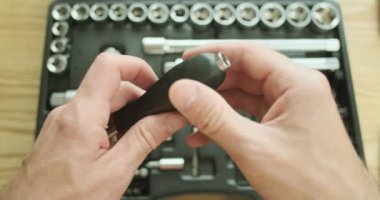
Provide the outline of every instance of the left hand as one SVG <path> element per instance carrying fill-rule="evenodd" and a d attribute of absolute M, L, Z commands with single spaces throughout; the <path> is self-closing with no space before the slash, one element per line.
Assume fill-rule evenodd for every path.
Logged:
<path fill-rule="evenodd" d="M 24 161 L 21 170 L 3 194 L 4 199 L 39 199 L 120 199 L 134 176 L 136 170 L 148 154 L 167 138 L 185 125 L 185 119 L 176 113 L 165 113 L 146 117 L 137 123 L 111 148 L 105 131 L 111 113 L 118 110 L 128 102 L 138 98 L 144 91 L 135 85 L 147 90 L 157 79 L 154 73 L 147 63 L 140 59 L 134 57 L 101 53 L 90 68 L 79 88 L 75 97 L 66 105 L 56 108 L 50 113 L 30 154 Z"/>

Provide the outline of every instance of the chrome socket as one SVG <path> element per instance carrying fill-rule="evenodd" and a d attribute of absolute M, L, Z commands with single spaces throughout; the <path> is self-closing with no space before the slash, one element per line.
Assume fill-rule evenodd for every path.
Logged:
<path fill-rule="evenodd" d="M 235 7 L 228 3 L 218 3 L 214 8 L 213 14 L 213 18 L 215 22 L 219 25 L 224 26 L 228 26 L 232 25 L 235 21 L 236 20 L 235 15 Z"/>
<path fill-rule="evenodd" d="M 90 15 L 91 19 L 97 22 L 101 22 L 106 20 L 108 16 L 108 8 L 107 4 L 103 3 L 96 3 L 91 6 L 91 8 Z"/>
<path fill-rule="evenodd" d="M 66 90 L 68 91 L 60 92 L 54 92 L 50 95 L 49 102 L 51 107 L 57 107 L 65 104 L 69 102 L 76 94 L 76 90 Z"/>
<path fill-rule="evenodd" d="M 74 21 L 82 22 L 88 20 L 90 16 L 90 6 L 88 4 L 84 3 L 78 3 L 74 5 L 71 11 L 71 16 Z"/>
<path fill-rule="evenodd" d="M 60 74 L 64 72 L 67 68 L 67 63 L 68 65 L 67 59 L 68 61 L 68 56 L 63 55 L 59 54 L 55 54 L 55 55 L 50 56 L 47 61 L 47 67 L 48 71 L 54 74 Z"/>
<path fill-rule="evenodd" d="M 64 37 L 55 39 L 51 42 L 50 49 L 53 53 L 64 53 L 66 51 L 69 40 L 68 38 Z"/>
<path fill-rule="evenodd" d="M 170 17 L 173 22 L 180 24 L 185 22 L 188 21 L 188 20 L 190 16 L 190 11 L 188 7 L 186 5 L 182 4 L 176 4 L 172 6 L 170 12 Z"/>
<path fill-rule="evenodd" d="M 69 29 L 69 24 L 65 21 L 57 21 L 59 22 L 55 22 L 52 26 L 51 31 L 53 34 L 54 35 L 59 37 L 63 37 L 64 36 L 68 33 Z"/>
<path fill-rule="evenodd" d="M 236 9 L 235 13 L 238 24 L 246 28 L 251 28 L 255 26 L 259 23 L 260 19 L 259 14 L 259 10 L 258 6 L 254 4 L 249 2 L 245 2 L 245 3 L 240 4 Z"/>
<path fill-rule="evenodd" d="M 289 24 L 293 27 L 298 29 L 306 27 L 310 24 L 311 20 L 310 10 L 308 6 L 305 4 L 301 2 L 296 2 L 289 4 L 286 9 L 286 19 Z"/>
<path fill-rule="evenodd" d="M 70 18 L 71 7 L 70 5 L 66 3 L 61 3 L 63 4 L 58 4 L 54 6 L 51 13 L 54 20 L 55 19 L 57 21 L 62 21 L 66 20 Z"/>
<path fill-rule="evenodd" d="M 332 3 L 326 2 L 321 2 L 314 5 L 311 10 L 311 18 L 314 25 L 320 30 L 324 31 L 328 31 L 334 29 L 340 22 L 340 17 L 338 9 Z"/>
<path fill-rule="evenodd" d="M 272 2 L 268 2 L 270 3 L 266 3 L 261 7 L 260 12 L 260 17 L 261 21 L 265 26 L 269 28 L 274 29 L 281 27 L 285 22 L 286 20 L 285 11 L 283 7 L 283 6 L 278 3 Z"/>
<path fill-rule="evenodd" d="M 145 21 L 147 19 L 148 15 L 148 9 L 146 5 L 142 3 L 136 2 L 138 3 L 132 3 L 129 8 L 128 17 L 131 22 L 136 23 L 141 23 Z"/>
<path fill-rule="evenodd" d="M 196 3 L 191 7 L 190 14 L 190 18 L 193 24 L 200 27 L 206 27 L 211 24 L 211 23 L 213 20 L 213 10 L 211 6 L 209 4 L 205 3 Z"/>
<path fill-rule="evenodd" d="M 169 20 L 169 16 L 170 12 L 168 7 L 166 4 L 158 2 L 154 3 L 149 6 L 148 16 L 148 19 L 154 24 L 160 25 L 165 23 Z"/>
<path fill-rule="evenodd" d="M 128 12 L 127 6 L 123 3 L 116 3 L 112 4 L 109 10 L 109 14 L 108 12 L 109 17 L 112 21 L 119 22 L 126 20 Z"/>

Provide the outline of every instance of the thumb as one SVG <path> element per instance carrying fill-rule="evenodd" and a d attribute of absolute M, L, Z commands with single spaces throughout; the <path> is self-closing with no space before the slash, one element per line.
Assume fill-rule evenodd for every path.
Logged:
<path fill-rule="evenodd" d="M 227 151 L 232 138 L 233 139 L 239 140 L 239 128 L 244 120 L 219 94 L 210 88 L 196 81 L 190 80 L 181 80 L 174 83 L 169 90 L 169 98 L 174 106 L 192 125 L 198 128 L 200 132 L 204 133 L 208 137 L 221 146 Z"/>

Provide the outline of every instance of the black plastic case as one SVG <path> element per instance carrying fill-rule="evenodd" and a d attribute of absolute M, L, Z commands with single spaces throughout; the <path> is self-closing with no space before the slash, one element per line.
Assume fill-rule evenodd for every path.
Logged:
<path fill-rule="evenodd" d="M 79 23 L 69 20 L 70 30 L 67 36 L 70 40 L 68 68 L 63 74 L 58 75 L 49 73 L 46 67 L 46 60 L 53 54 L 49 47 L 51 42 L 54 37 L 51 32 L 51 28 L 54 21 L 51 15 L 51 10 L 54 5 L 64 2 L 72 5 L 79 2 L 75 0 L 55 0 L 49 9 L 45 46 L 42 70 L 38 116 L 36 134 L 37 136 L 47 115 L 52 109 L 49 104 L 49 97 L 52 92 L 69 90 L 77 88 L 88 68 L 96 56 L 108 46 L 117 47 L 122 53 L 143 58 L 152 66 L 156 74 L 160 77 L 163 73 L 162 66 L 165 61 L 172 61 L 181 56 L 181 54 L 160 55 L 148 55 L 144 53 L 141 44 L 141 38 L 148 36 L 158 36 L 177 39 L 185 39 L 216 38 L 221 39 L 236 38 L 338 38 L 341 43 L 341 50 L 337 52 L 325 52 L 288 54 L 288 56 L 306 57 L 327 56 L 334 56 L 340 58 L 341 68 L 335 71 L 324 71 L 336 95 L 336 100 L 350 138 L 359 156 L 364 160 L 364 156 L 351 76 L 342 20 L 335 30 L 324 32 L 317 32 L 310 26 L 301 30 L 291 30 L 286 25 L 276 30 L 269 30 L 260 25 L 248 30 L 241 29 L 235 25 L 228 27 L 219 27 L 212 24 L 210 28 L 203 30 L 193 29 L 191 24 L 187 23 L 179 27 L 170 23 L 160 26 L 153 26 L 148 22 L 138 25 L 134 25 L 127 21 L 120 23 L 108 21 L 104 23 L 97 23 L 90 20 L 84 23 Z M 150 154 L 146 161 L 155 160 L 164 157 L 183 157 L 186 161 L 185 168 L 181 171 L 161 171 L 157 169 L 151 169 L 148 178 L 134 178 L 125 196 L 129 199 L 155 199 L 172 195 L 195 193 L 241 194 L 248 199 L 261 199 L 255 191 L 248 183 L 225 152 L 216 145 L 212 144 L 199 149 L 201 175 L 195 178 L 191 176 L 191 160 L 193 150 L 185 145 L 184 138 L 192 131 L 192 127 L 186 127 L 173 137 L 172 141 L 165 142 L 156 150 Z M 228 1 L 212 0 L 203 0 L 203 2 L 213 5 L 220 2 L 226 2 L 236 5 L 242 2 L 253 2 L 259 6 L 269 1 L 257 0 L 232 0 Z M 180 2 L 189 6 L 200 1 L 194 0 L 160 0 L 170 6 Z M 120 1 L 81 0 L 86 3 L 103 2 L 110 4 Z M 311 6 L 320 1 L 314 0 L 305 0 L 304 3 Z M 285 6 L 294 1 L 278 0 L 279 3 Z M 157 1 L 145 0 L 140 2 L 150 4 Z M 128 5 L 135 1 L 129 0 L 121 1 Z M 338 6 L 334 1 L 328 1 Z"/>

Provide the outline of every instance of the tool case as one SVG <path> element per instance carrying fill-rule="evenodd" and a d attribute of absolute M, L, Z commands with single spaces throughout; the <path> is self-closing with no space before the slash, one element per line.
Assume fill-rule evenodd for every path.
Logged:
<path fill-rule="evenodd" d="M 162 0 L 158 1 L 148 0 L 137 1 L 127 0 L 120 1 L 112 0 L 56 0 L 49 6 L 46 32 L 46 36 L 42 68 L 38 115 L 36 132 L 37 136 L 49 112 L 53 109 L 51 97 L 53 93 L 77 89 L 87 70 L 97 55 L 109 48 L 121 53 L 139 57 L 147 61 L 152 67 L 157 76 L 161 77 L 164 72 L 163 66 L 166 62 L 173 61 L 180 57 L 182 53 L 152 54 L 146 53 L 141 41 L 145 37 L 163 37 L 173 39 L 295 39 L 299 38 L 320 39 L 338 39 L 340 46 L 338 51 L 290 52 L 283 52 L 287 56 L 300 58 L 333 57 L 339 61 L 339 68 L 329 70 L 321 69 L 328 79 L 336 96 L 336 102 L 347 131 L 354 147 L 359 156 L 364 160 L 364 156 L 351 76 L 341 12 L 337 3 L 330 0 L 325 0 L 337 9 L 337 14 L 340 20 L 336 26 L 330 30 L 320 30 L 311 23 L 301 28 L 293 27 L 286 21 L 278 28 L 270 28 L 261 21 L 252 27 L 241 27 L 236 21 L 229 25 L 222 26 L 213 21 L 207 26 L 198 26 L 188 20 L 179 25 L 169 20 L 160 24 L 152 24 L 148 18 L 139 23 L 130 21 L 128 17 L 123 21 L 112 21 L 108 15 L 106 19 L 93 20 L 91 16 L 82 21 L 75 21 L 71 15 L 65 20 L 52 14 L 56 5 L 68 4 L 71 9 L 78 3 L 85 3 L 90 7 L 96 3 L 105 3 L 108 9 L 117 2 L 125 4 L 128 9 L 134 3 L 139 2 L 149 7 L 152 3 L 161 2 L 171 8 L 176 4 L 180 3 L 190 8 L 195 4 L 201 2 L 209 5 L 213 8 L 220 3 L 228 3 L 235 8 L 244 2 L 250 2 L 256 5 L 259 9 L 269 2 L 279 3 L 285 10 L 287 6 L 296 1 L 288 0 L 267 1 L 263 0 L 202 0 Z M 261 199 L 252 186 L 250 186 L 234 163 L 221 148 L 214 144 L 197 149 L 199 159 L 197 164 L 199 172 L 195 177 L 192 170 L 194 162 L 193 158 L 194 150 L 185 145 L 185 137 L 193 131 L 192 126 L 187 126 L 161 145 L 146 158 L 140 169 L 144 169 L 144 174 L 136 175 L 123 198 L 141 200 L 166 198 L 171 196 L 187 194 L 209 193 L 229 195 L 231 199 Z M 158 168 L 148 168 L 144 165 L 150 161 L 162 159 L 163 158 L 182 158 L 184 162 L 183 168 L 179 170 L 162 170 Z M 310 8 L 323 1 L 312 0 L 298 1 Z M 65 38 L 62 50 L 62 44 L 53 46 L 53 40 Z M 57 57 L 65 62 L 57 64 Z M 67 26 L 57 23 L 64 22 Z M 65 15 L 64 10 L 61 14 Z"/>

